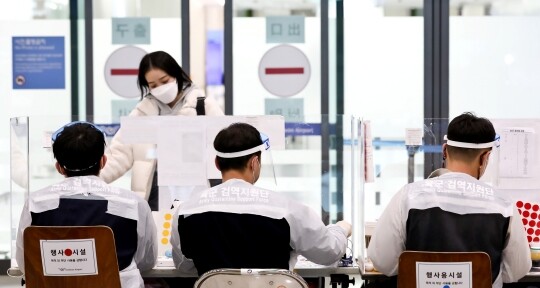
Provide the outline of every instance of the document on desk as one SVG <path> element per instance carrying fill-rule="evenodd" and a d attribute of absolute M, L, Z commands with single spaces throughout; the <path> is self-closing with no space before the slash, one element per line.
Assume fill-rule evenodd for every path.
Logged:
<path fill-rule="evenodd" d="M 507 178 L 526 178 L 533 177 L 532 165 L 535 157 L 535 132 L 533 127 L 506 127 L 502 129 L 500 141 L 499 168 L 499 176 Z"/>

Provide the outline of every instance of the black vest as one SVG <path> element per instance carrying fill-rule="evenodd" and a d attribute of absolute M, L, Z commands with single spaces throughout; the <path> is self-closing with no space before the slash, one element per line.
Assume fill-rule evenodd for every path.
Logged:
<path fill-rule="evenodd" d="M 466 252 L 481 251 L 485 252 L 490 256 L 492 273 L 492 283 L 499 274 L 502 254 L 504 247 L 510 219 L 500 214 L 466 214 L 462 215 L 445 211 L 438 207 L 421 210 L 419 209 L 413 209 L 409 210 L 406 226 L 406 250 L 423 251 L 454 252 Z"/>
<path fill-rule="evenodd" d="M 200 275 L 212 269 L 227 268 L 272 268 L 289 269 L 289 262 L 291 249 L 290 244 L 290 228 L 286 219 L 275 219 L 258 215 L 217 212 L 206 212 L 204 213 L 191 215 L 187 217 L 180 215 L 178 226 L 182 253 L 188 258 L 192 259 Z"/>

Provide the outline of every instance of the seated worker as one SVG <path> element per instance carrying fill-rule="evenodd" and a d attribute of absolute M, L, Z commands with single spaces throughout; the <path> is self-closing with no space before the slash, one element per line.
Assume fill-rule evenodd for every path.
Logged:
<path fill-rule="evenodd" d="M 199 275 L 213 269 L 224 268 L 270 268 L 293 269 L 298 253 L 314 263 L 326 265 L 334 264 L 346 253 L 347 239 L 351 234 L 351 225 L 341 220 L 336 224 L 325 226 L 319 216 L 310 208 L 279 193 L 254 186 L 261 172 L 261 152 L 269 148 L 269 142 L 264 143 L 258 130 L 249 124 L 235 123 L 220 131 L 217 135 L 213 144 L 216 151 L 215 165 L 221 171 L 223 183 L 207 190 L 196 192 L 185 202 L 180 205 L 174 217 L 171 238 L 175 266 L 182 271 L 193 271 L 195 267 Z"/>
<path fill-rule="evenodd" d="M 530 251 L 523 225 L 518 212 L 510 199 L 505 199 L 493 187 L 479 180 L 485 171 L 496 135 L 492 124 L 488 119 L 476 117 L 473 113 L 464 113 L 451 121 L 448 127 L 447 140 L 442 149 L 448 172 L 437 177 L 405 185 L 391 200 L 379 219 L 368 248 L 368 256 L 372 261 L 375 268 L 386 275 L 396 275 L 398 271 L 398 259 L 403 250 L 451 252 L 465 252 L 482 251 L 487 253 L 491 258 L 492 279 L 493 287 L 502 287 L 503 283 L 515 282 L 527 274 L 531 267 Z"/>
<path fill-rule="evenodd" d="M 139 270 L 148 270 L 154 267 L 157 257 L 157 236 L 156 227 L 147 202 L 135 193 L 110 186 L 98 177 L 107 160 L 104 152 L 106 143 L 104 133 L 91 123 L 83 122 L 72 122 L 61 128 L 52 135 L 52 148 L 54 156 L 57 161 L 55 165 L 58 172 L 66 177 L 63 181 L 31 193 L 22 211 L 18 229 L 16 259 L 20 268 L 24 273 L 24 254 L 23 231 L 29 226 L 85 226 L 104 225 L 113 229 L 122 288 L 144 287 L 144 283 Z"/>

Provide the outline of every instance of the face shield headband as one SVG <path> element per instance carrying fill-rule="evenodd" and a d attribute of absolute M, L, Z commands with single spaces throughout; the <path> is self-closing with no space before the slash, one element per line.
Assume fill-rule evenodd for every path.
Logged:
<path fill-rule="evenodd" d="M 445 140 L 447 145 L 455 147 L 463 148 L 478 149 L 482 149 L 496 147 L 497 149 L 500 145 L 500 136 L 496 135 L 495 140 L 490 142 L 484 143 L 471 143 L 449 140 L 446 134 L 443 139 Z"/>
<path fill-rule="evenodd" d="M 266 182 L 266 184 L 271 185 L 275 185 L 277 188 L 277 181 L 275 175 L 275 168 L 273 164 L 272 153 L 271 153 L 269 137 L 261 132 L 260 136 L 263 143 L 255 147 L 241 151 L 235 152 L 226 153 L 224 152 L 216 151 L 216 156 L 223 158 L 235 158 L 249 155 L 260 151 L 264 152 L 265 156 L 260 160 L 265 159 L 266 163 L 259 163 L 262 165 L 268 165 L 272 174 L 269 178 L 263 179 L 261 183 L 264 187 L 266 181 L 270 180 L 272 182 Z M 271 189 L 268 185 L 266 188 Z M 259 183 L 261 181 L 259 178 Z"/>
<path fill-rule="evenodd" d="M 232 158 L 236 158 L 249 155 L 260 151 L 262 152 L 266 151 L 270 149 L 270 146 L 269 137 L 262 133 L 260 133 L 261 141 L 262 139 L 263 144 L 260 145 L 246 150 L 235 152 L 231 152 L 227 153 L 225 152 L 221 152 L 216 150 L 216 155 L 222 158 L 226 158 L 228 159 Z"/>

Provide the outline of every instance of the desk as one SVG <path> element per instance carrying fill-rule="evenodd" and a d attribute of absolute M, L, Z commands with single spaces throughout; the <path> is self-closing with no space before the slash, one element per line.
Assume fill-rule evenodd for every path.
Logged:
<path fill-rule="evenodd" d="M 360 276 L 360 270 L 358 266 L 348 267 L 328 267 L 321 267 L 307 268 L 304 267 L 300 268 L 295 268 L 293 271 L 303 277 L 308 278 L 325 277 L 329 277 L 332 275 L 338 274 L 355 276 L 356 275 Z M 166 267 L 162 268 L 156 267 L 151 270 L 142 272 L 142 277 L 151 278 L 196 278 L 199 276 L 196 274 L 185 273 L 170 267 Z M 12 276 L 22 277 L 22 273 L 18 267 L 12 267 L 9 269 Z M 387 277 L 379 273 L 376 273 L 383 277 Z"/>
<path fill-rule="evenodd" d="M 329 277 L 334 274 L 338 274 L 355 276 L 356 275 L 360 276 L 360 270 L 358 266 L 354 266 L 352 267 L 333 267 L 299 268 L 295 268 L 293 271 L 303 277 L 308 278 Z M 142 277 L 155 278 L 166 278 L 171 277 L 186 278 L 199 277 L 195 274 L 184 273 L 172 268 L 155 268 L 148 271 L 142 272 Z"/>
<path fill-rule="evenodd" d="M 319 287 L 324 287 L 324 277 L 330 277 L 330 283 L 333 287 L 337 287 L 337 284 L 340 284 L 342 288 L 348 287 L 350 282 L 354 284 L 354 281 L 349 281 L 349 276 L 359 276 L 361 275 L 359 266 L 347 267 L 335 267 L 322 266 L 318 267 L 299 267 L 294 269 L 295 272 L 304 278 L 314 278 L 319 279 Z M 199 275 L 181 272 L 171 267 L 155 268 L 141 273 L 143 278 L 198 278 Z M 12 276 L 22 277 L 22 273 L 17 267 L 13 267 L 9 269 Z M 379 273 L 378 272 L 381 277 L 387 277 Z"/>

